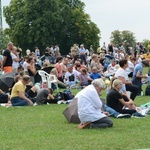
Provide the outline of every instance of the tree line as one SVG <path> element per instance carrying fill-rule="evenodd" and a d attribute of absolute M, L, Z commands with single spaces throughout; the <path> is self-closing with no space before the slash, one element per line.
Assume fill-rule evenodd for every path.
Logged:
<path fill-rule="evenodd" d="M 90 16 L 84 12 L 85 5 L 82 1 L 78 0 L 11 0 L 10 5 L 4 7 L 3 12 L 4 16 L 9 27 L 3 31 L 3 45 L 1 48 L 6 46 L 7 41 L 12 41 L 16 45 L 21 48 L 25 51 L 27 48 L 33 50 L 37 46 L 43 52 L 47 46 L 55 45 L 59 45 L 62 54 L 68 54 L 71 46 L 75 43 L 82 44 L 82 43 L 88 48 L 92 44 L 95 51 L 99 45 L 100 38 L 101 34 L 100 35 L 100 30 L 95 23 L 91 21 Z M 123 43 L 127 43 L 131 46 L 135 45 L 136 39 L 133 32 L 127 30 L 123 31 L 116 30 L 111 33 L 110 42 L 114 44 L 119 46 Z M 150 41 L 144 39 L 144 43 L 146 44 Z"/>

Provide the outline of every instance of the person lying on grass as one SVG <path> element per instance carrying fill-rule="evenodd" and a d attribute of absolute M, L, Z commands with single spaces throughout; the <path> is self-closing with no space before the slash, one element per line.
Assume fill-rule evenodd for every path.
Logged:
<path fill-rule="evenodd" d="M 100 95 L 102 90 L 104 90 L 106 86 L 104 81 L 101 79 L 96 79 L 92 81 L 91 85 L 90 85 L 86 87 L 81 91 L 77 94 L 78 100 L 78 105 L 77 103 L 78 108 L 78 112 L 79 118 L 81 122 L 82 126 L 83 125 L 89 122 L 90 122 L 90 128 L 101 128 L 112 127 L 113 125 L 113 121 L 105 115 L 109 115 L 108 113 L 102 112 L 101 107 L 102 109 L 102 102 L 99 96 Z"/>

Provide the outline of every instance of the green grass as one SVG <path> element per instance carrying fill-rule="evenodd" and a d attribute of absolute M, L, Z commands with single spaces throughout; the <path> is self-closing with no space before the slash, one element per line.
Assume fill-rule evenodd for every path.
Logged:
<path fill-rule="evenodd" d="M 150 123 L 150 116 L 144 118 L 136 119 L 138 118 L 123 119 L 119 119 L 111 118 L 114 122 L 114 126 L 112 128 L 102 129 L 88 129 L 80 130 L 77 128 L 77 124 L 69 124 L 65 118 L 62 113 L 67 106 L 68 105 L 45 105 L 47 106 L 23 107 L 15 107 L 7 108 L 1 107 L 0 134 L 1 139 L 0 142 L 0 149 L 3 150 L 91 150 L 126 150 L 143 149 L 150 148 L 150 137 L 149 133 Z M 136 97 L 135 102 L 138 106 L 147 102 L 149 102 L 149 96 Z M 78 90 L 73 90 L 73 93 L 77 93 Z M 106 96 L 103 92 L 102 98 Z"/>

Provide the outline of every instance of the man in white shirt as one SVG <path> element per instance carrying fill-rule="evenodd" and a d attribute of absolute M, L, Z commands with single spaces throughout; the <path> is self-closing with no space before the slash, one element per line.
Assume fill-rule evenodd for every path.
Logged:
<path fill-rule="evenodd" d="M 104 113 L 103 114 L 101 109 L 102 107 L 102 101 L 101 101 L 99 96 L 101 93 L 101 91 L 105 89 L 105 82 L 101 79 L 96 79 L 92 81 L 91 85 L 88 86 L 81 91 L 76 95 L 78 98 L 78 112 L 79 118 L 82 124 L 87 124 L 85 123 L 91 122 L 90 128 L 97 128 L 112 127 L 113 125 L 113 123 L 111 119 L 109 119 Z"/>

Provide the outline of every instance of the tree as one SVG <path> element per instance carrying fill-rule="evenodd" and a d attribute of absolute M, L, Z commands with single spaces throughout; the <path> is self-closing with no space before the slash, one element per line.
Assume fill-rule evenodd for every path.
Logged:
<path fill-rule="evenodd" d="M 135 45 L 136 40 L 134 35 L 135 34 L 130 31 L 126 30 L 125 30 L 123 31 L 122 32 L 122 43 L 123 41 L 126 45 L 128 43 L 129 46 L 133 46 L 134 43 Z"/>
<path fill-rule="evenodd" d="M 148 46 L 150 42 L 150 40 L 146 39 L 145 38 L 142 42 L 146 50 L 150 49 L 148 47 Z"/>
<path fill-rule="evenodd" d="M 121 46 L 123 42 L 126 46 L 127 43 L 129 46 L 133 46 L 134 43 L 135 45 L 136 40 L 134 36 L 134 35 L 135 34 L 130 31 L 126 30 L 122 31 L 116 30 L 111 33 L 111 37 L 110 40 L 111 38 L 111 43 L 115 44 L 116 45 Z"/>
<path fill-rule="evenodd" d="M 84 3 L 79 0 L 33 0 L 12 0 L 9 6 L 4 7 L 4 15 L 9 26 L 9 36 L 10 38 L 16 46 L 22 47 L 24 50 L 28 48 L 32 49 L 36 46 L 43 50 L 48 46 L 50 46 L 54 44 L 58 44 L 62 50 L 62 53 L 68 53 L 70 48 L 73 43 L 83 43 L 88 46 L 94 43 L 96 47 L 98 46 L 100 37 L 99 38 L 100 31 L 96 25 L 91 21 L 89 16 L 84 11 Z"/>
<path fill-rule="evenodd" d="M 121 32 L 118 30 L 113 31 L 111 34 L 111 38 L 110 36 L 111 43 L 115 44 L 116 45 L 121 45 L 122 41 Z"/>

